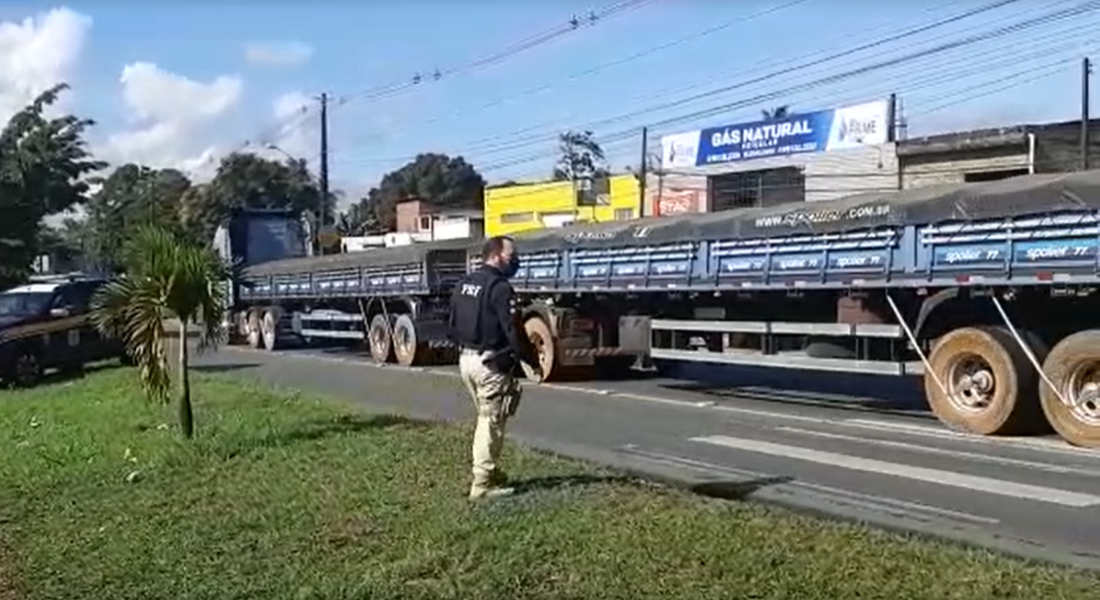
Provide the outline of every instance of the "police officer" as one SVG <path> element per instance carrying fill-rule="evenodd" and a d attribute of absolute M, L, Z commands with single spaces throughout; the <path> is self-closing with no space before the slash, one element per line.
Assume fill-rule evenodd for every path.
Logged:
<path fill-rule="evenodd" d="M 459 364 L 461 376 L 476 406 L 477 420 L 472 447 L 473 479 L 469 495 L 472 500 L 511 494 L 514 490 L 505 486 L 507 479 L 497 465 L 502 448 L 505 422 L 515 413 L 522 395 L 517 376 L 521 373 L 521 362 L 527 364 L 536 379 L 541 378 L 537 354 L 520 324 L 514 291 L 508 280 L 519 268 L 519 259 L 512 238 L 497 235 L 485 241 L 482 252 L 482 267 L 458 284 L 453 293 L 450 310 L 450 335 L 452 342 L 461 348 Z"/>

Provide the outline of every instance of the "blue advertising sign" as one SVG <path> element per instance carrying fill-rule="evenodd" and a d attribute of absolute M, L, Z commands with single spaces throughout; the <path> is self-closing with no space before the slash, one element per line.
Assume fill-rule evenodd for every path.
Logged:
<path fill-rule="evenodd" d="M 888 130 L 888 101 L 878 101 L 858 105 L 741 124 L 715 127 L 669 135 L 662 138 L 664 168 L 696 167 L 773 156 L 817 152 L 886 143 Z"/>

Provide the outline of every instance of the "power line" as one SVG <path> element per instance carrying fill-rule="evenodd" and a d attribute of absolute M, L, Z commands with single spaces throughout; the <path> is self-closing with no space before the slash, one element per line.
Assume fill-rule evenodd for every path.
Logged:
<path fill-rule="evenodd" d="M 946 42 L 932 47 L 885 59 L 816 80 L 748 98 L 718 105 L 648 123 L 651 128 L 666 126 L 709 117 L 737 108 L 741 108 L 779 99 L 792 93 L 843 81 L 924 58 L 963 48 L 1018 32 L 1077 16 L 1100 8 L 1100 1 L 1091 1 L 1083 5 L 1030 19 L 1008 26 L 968 36 L 962 39 Z M 585 124 L 583 129 L 590 130 L 653 112 L 676 107 L 681 104 L 703 99 L 760 82 L 770 77 L 764 76 L 726 86 L 678 101 L 647 108 Z M 520 147 L 538 143 L 543 137 L 513 144 Z M 791 72 L 796 68 L 789 68 L 782 71 Z M 631 134 L 638 129 L 634 127 L 629 130 Z"/>
<path fill-rule="evenodd" d="M 920 71 L 915 77 L 911 68 L 875 81 L 871 88 L 861 87 L 860 97 L 884 96 L 888 93 L 904 89 L 906 103 L 912 102 L 912 91 L 930 88 L 939 88 L 940 84 L 964 82 L 974 75 L 987 74 L 1000 68 L 1017 66 L 1021 63 L 1068 52 L 1076 56 L 1081 52 L 1081 41 L 1094 39 L 1096 27 L 1100 24 L 1094 20 L 1068 29 L 1056 31 L 1032 40 L 1023 45 L 1014 44 L 1009 52 L 998 46 L 975 52 L 969 52 L 937 64 L 943 73 Z M 831 105 L 838 105 L 831 99 L 836 95 L 827 95 L 823 101 L 822 96 L 814 94 L 815 100 Z M 1063 43 L 1046 48 L 1048 40 L 1056 40 Z M 987 56 L 993 56 L 994 60 L 988 61 L 977 60 Z M 954 92 L 939 92 L 940 97 L 944 94 Z"/>
<path fill-rule="evenodd" d="M 584 18 L 574 15 L 566 23 L 533 35 L 465 64 L 445 69 L 435 69 L 428 80 L 434 81 L 460 72 L 477 70 L 491 66 L 586 26 L 592 26 L 611 17 L 640 8 L 658 0 L 621 0 L 597 10 L 592 11 Z M 311 116 L 310 111 L 319 111 L 318 106 L 310 104 L 302 106 L 297 117 L 291 117 L 265 128 L 250 138 L 236 145 L 231 152 L 241 152 L 251 147 L 267 145 L 273 136 L 300 128 Z M 426 82 L 424 75 L 416 74 L 410 79 L 371 88 L 332 99 L 334 103 L 329 105 L 329 112 L 354 100 L 366 100 L 395 95 Z M 320 156 L 316 156 L 306 162 L 311 162 Z"/>
<path fill-rule="evenodd" d="M 807 2 L 810 0 L 790 0 L 785 3 L 735 18 L 676 39 L 670 40 L 647 48 L 570 74 L 563 78 L 500 97 L 474 107 L 457 110 L 441 116 L 418 122 L 416 126 L 424 126 L 502 105 L 513 100 L 551 90 L 559 84 L 587 77 L 615 67 L 621 66 L 707 37 L 727 30 L 735 25 L 758 19 Z"/>
<path fill-rule="evenodd" d="M 1081 15 L 1085 12 L 1100 8 L 1100 2 L 1093 1 L 1074 8 L 1031 19 L 1009 26 L 996 29 L 900 56 L 894 57 L 812 81 L 795 85 L 784 89 L 765 93 L 752 97 L 648 123 L 651 128 L 656 128 L 711 116 L 734 109 L 757 105 L 799 92 L 850 79 L 887 68 L 905 64 L 914 60 L 944 53 L 1039 26 Z M 488 152 L 506 151 L 537 144 L 556 138 L 556 136 L 535 136 L 506 145 Z M 602 137 L 601 143 L 617 138 L 628 137 L 640 131 L 637 126 Z M 605 123 L 620 120 L 620 116 L 601 121 Z M 596 123 L 588 123 L 582 128 L 591 130 Z M 638 115 L 649 111 L 637 111 Z"/>
<path fill-rule="evenodd" d="M 483 175 L 508 168 L 530 163 L 554 158 L 555 154 L 551 152 L 544 151 L 516 157 L 487 165 L 483 165 L 478 169 Z M 609 142 L 602 143 L 602 146 L 605 150 L 625 143 L 633 143 L 634 140 L 626 136 L 622 136 Z M 942 75 L 937 79 L 918 87 L 926 87 L 938 85 L 949 79 L 951 77 Z"/>
<path fill-rule="evenodd" d="M 592 130 L 607 125 L 667 109 L 680 107 L 681 105 L 709 98 L 716 95 L 751 86 L 782 76 L 820 65 L 866 50 L 875 48 L 912 37 L 931 30 L 953 24 L 985 11 L 993 10 L 1018 0 L 1003 0 L 958 14 L 939 19 L 931 23 L 910 28 L 894 34 L 829 54 L 823 57 L 780 68 L 752 78 L 743 80 L 686 97 L 680 97 L 667 102 L 621 113 L 614 116 L 588 122 L 578 128 Z"/>
<path fill-rule="evenodd" d="M 1056 71 L 1050 70 L 1060 66 L 1064 68 L 1073 58 L 1063 57 L 1058 60 L 1019 72 L 1014 75 L 998 78 L 991 82 L 985 82 L 972 89 L 978 89 L 985 86 L 1012 80 L 1020 76 L 1046 70 L 1039 78 L 1053 75 Z M 503 169 L 546 159 L 554 157 L 554 153 L 540 152 L 480 167 L 478 171 L 484 174 Z M 941 74 L 908 89 L 915 89 L 937 85 L 951 79 L 955 78 L 955 74 Z M 605 150 L 615 144 L 632 141 L 629 136 L 622 136 L 603 145 Z M 1025 81 L 1019 81 L 1009 87 L 1020 85 L 1036 78 L 1036 76 Z M 975 71 L 980 71 L 982 66 L 989 65 L 975 65 Z M 1008 63 L 1016 57 L 1011 58 L 1000 62 Z"/>
<path fill-rule="evenodd" d="M 718 94 L 749 86 L 868 50 L 873 49 L 962 21 L 968 18 L 1014 3 L 1019 0 L 1000 0 L 944 17 L 851 47 L 836 51 L 816 59 L 822 52 L 811 53 L 804 57 L 802 62 L 749 79 L 691 96 L 623 113 L 571 127 L 575 129 L 596 130 L 603 126 L 651 113 L 672 108 Z M 520 136 L 539 128 L 535 126 L 476 140 L 463 153 L 492 153 L 511 150 L 555 139 L 562 128 L 556 125 L 553 132 Z M 398 159 L 382 159 L 386 162 L 411 161 L 411 156 Z M 493 143 L 499 140 L 508 140 L 500 143 Z M 789 65 L 792 61 L 784 61 Z"/>
<path fill-rule="evenodd" d="M 583 27 L 595 25 L 607 19 L 652 3 L 657 0 L 622 0 L 591 12 L 585 17 L 572 16 L 566 21 L 554 27 L 525 38 L 486 55 L 453 67 L 436 68 L 427 73 L 418 72 L 406 79 L 348 94 L 342 96 L 348 101 L 377 99 L 392 96 L 401 92 L 460 73 L 477 71 L 492 66 L 567 35 Z"/>
<path fill-rule="evenodd" d="M 1043 65 L 1039 68 L 1028 69 L 1017 73 L 980 84 L 960 91 L 964 93 L 949 94 L 943 98 L 950 98 L 954 96 L 962 96 L 957 99 L 935 105 L 910 115 L 910 117 L 929 114 L 954 106 L 987 96 L 1028 83 L 1046 78 L 1058 73 L 1063 72 L 1070 66 L 1076 65 L 1076 59 L 1063 59 L 1051 64 Z M 991 89 L 977 93 L 976 91 L 991 86 L 996 86 Z M 1038 73 L 1026 78 L 1020 79 L 1023 75 Z M 1051 69 L 1056 66 L 1063 67 Z"/>

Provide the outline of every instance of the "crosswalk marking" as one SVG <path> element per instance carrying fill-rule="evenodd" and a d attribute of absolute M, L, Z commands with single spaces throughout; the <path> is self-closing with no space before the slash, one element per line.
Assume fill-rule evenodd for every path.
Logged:
<path fill-rule="evenodd" d="M 861 444 L 876 445 L 921 453 L 945 456 L 956 459 L 964 459 L 1062 474 L 1069 474 L 1090 477 L 1100 477 L 1100 470 L 1003 457 L 988 453 L 962 451 L 952 448 L 945 448 L 864 436 L 847 435 L 806 429 L 795 427 L 779 426 L 776 430 L 814 437 Z"/>
<path fill-rule="evenodd" d="M 1085 457 L 1093 457 L 1100 458 L 1100 450 L 1071 446 L 1063 441 L 1049 438 L 984 436 L 976 434 L 952 430 L 942 425 L 926 425 L 871 419 L 857 419 L 840 420 L 837 424 L 846 427 L 879 431 L 887 431 L 939 439 L 1018 447 L 1046 452 Z"/>
<path fill-rule="evenodd" d="M 694 442 L 794 459 L 853 470 L 892 476 L 1015 498 L 1081 508 L 1100 505 L 1100 497 L 1092 495 L 1054 488 L 1037 486 L 982 477 L 943 470 L 920 467 L 776 443 L 718 435 L 689 438 Z"/>

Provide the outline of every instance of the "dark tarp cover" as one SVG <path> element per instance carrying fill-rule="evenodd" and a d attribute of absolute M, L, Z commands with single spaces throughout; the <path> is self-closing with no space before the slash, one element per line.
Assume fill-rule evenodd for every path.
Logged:
<path fill-rule="evenodd" d="M 465 251 L 471 240 L 459 239 L 425 243 L 418 243 L 402 246 L 328 255 L 296 258 L 273 261 L 250 266 L 246 270 L 246 275 L 257 276 L 276 274 L 294 274 L 366 267 L 396 267 L 419 264 L 430 259 L 436 251 L 457 250 Z"/>
<path fill-rule="evenodd" d="M 521 252 L 531 253 L 578 248 L 608 248 L 651 245 L 691 240 L 727 240 L 842 232 L 880 227 L 993 219 L 1064 212 L 1100 209 L 1100 169 L 1081 172 L 1028 175 L 990 182 L 936 185 L 889 193 L 864 193 L 830 201 L 792 204 L 765 208 L 754 208 L 670 217 L 651 217 L 638 220 L 576 225 L 560 228 L 538 230 L 515 236 Z"/>

